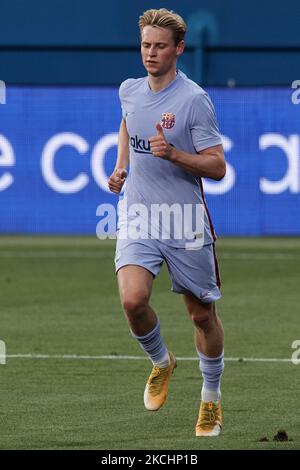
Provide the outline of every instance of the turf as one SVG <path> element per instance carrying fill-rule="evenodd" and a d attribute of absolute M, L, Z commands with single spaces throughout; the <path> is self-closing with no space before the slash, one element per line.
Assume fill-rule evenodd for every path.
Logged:
<path fill-rule="evenodd" d="M 300 382 L 300 366 L 287 362 L 227 362 L 223 380 L 224 431 L 219 438 L 194 438 L 194 427 L 198 409 L 201 384 L 197 361 L 180 361 L 173 378 L 167 403 L 157 414 L 143 410 L 143 390 L 151 365 L 144 360 L 64 359 L 60 358 L 38 359 L 8 357 L 6 365 L 0 365 L 1 382 L 0 421 L 0 449 L 182 449 L 300 449 L 300 436 L 298 410 L 298 394 Z M 142 352 L 130 335 L 120 307 L 113 265 L 114 241 L 100 241 L 90 238 L 0 237 L 1 339 L 5 341 L 8 355 L 20 354 L 135 355 L 141 356 Z M 290 344 L 300 338 L 299 311 L 300 239 L 220 239 L 217 244 L 223 283 L 223 297 L 218 306 L 225 330 L 226 342 L 225 357 L 290 358 L 293 351 Z M 193 330 L 184 308 L 181 297 L 170 292 L 170 282 L 165 268 L 154 283 L 152 304 L 159 314 L 166 343 L 179 357 L 194 356 Z M 280 429 L 286 430 L 290 439 L 286 442 L 274 442 L 273 437 Z M 261 437 L 267 437 L 270 441 L 260 442 Z"/>

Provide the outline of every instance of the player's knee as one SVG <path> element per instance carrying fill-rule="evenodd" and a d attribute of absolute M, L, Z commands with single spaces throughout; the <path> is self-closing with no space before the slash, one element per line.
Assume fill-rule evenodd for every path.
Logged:
<path fill-rule="evenodd" d="M 147 293 L 140 292 L 138 293 L 126 294 L 122 300 L 122 305 L 125 312 L 127 316 L 132 317 L 137 317 L 143 315 L 147 307 L 148 303 L 148 295 L 145 294 Z"/>
<path fill-rule="evenodd" d="M 202 310 L 200 311 L 195 311 L 190 314 L 191 319 L 196 327 L 201 329 L 205 331 L 205 330 L 209 329 L 211 322 L 211 317 L 208 311 Z"/>

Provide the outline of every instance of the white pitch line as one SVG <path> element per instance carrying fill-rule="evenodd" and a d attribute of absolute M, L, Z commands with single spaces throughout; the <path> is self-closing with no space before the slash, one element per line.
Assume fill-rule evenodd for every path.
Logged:
<path fill-rule="evenodd" d="M 53 359 L 86 360 L 148 360 L 147 356 L 139 356 L 117 355 L 79 355 L 73 354 L 67 355 L 58 355 L 36 354 L 9 354 L 5 356 L 8 358 L 43 359 Z M 291 359 L 285 358 L 255 358 L 233 357 L 225 357 L 225 361 L 230 362 L 268 362 L 287 363 L 291 362 Z M 196 357 L 175 357 L 179 361 L 197 361 L 200 360 Z"/>

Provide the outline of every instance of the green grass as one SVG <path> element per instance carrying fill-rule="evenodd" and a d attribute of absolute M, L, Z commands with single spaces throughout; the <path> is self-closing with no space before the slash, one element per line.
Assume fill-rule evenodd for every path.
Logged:
<path fill-rule="evenodd" d="M 143 390 L 150 368 L 148 361 L 47 359 L 8 358 L 6 365 L 0 365 L 0 413 L 0 449 L 192 449 L 300 449 L 300 436 L 298 410 L 299 404 L 300 366 L 287 363 L 227 362 L 222 384 L 224 416 L 224 431 L 217 439 L 194 438 L 194 427 L 198 409 L 201 384 L 197 362 L 180 362 L 172 381 L 167 403 L 158 413 L 149 413 L 143 409 Z M 142 355 L 140 348 L 132 339 L 120 307 L 113 264 L 114 242 L 88 238 L 0 237 L 0 284 L 1 308 L 0 339 L 5 341 L 8 355 L 17 354 Z M 300 338 L 299 315 L 300 239 L 220 239 L 217 244 L 223 283 L 223 299 L 217 304 L 225 329 L 226 344 L 225 357 L 291 358 L 291 343 Z M 193 331 L 180 296 L 171 293 L 167 269 L 163 270 L 154 285 L 152 304 L 159 314 L 166 343 L 178 356 L 194 356 Z M 273 442 L 272 437 L 282 427 L 292 440 L 288 442 Z M 258 442 L 265 435 L 270 442 Z"/>

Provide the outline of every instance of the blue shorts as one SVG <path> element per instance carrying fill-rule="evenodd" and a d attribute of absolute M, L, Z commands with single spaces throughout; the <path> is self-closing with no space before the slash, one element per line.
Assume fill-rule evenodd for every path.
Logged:
<path fill-rule="evenodd" d="M 127 265 L 135 265 L 143 267 L 152 273 L 154 277 L 158 275 L 164 261 L 166 262 L 172 283 L 172 291 L 178 293 L 186 294 L 191 293 L 203 302 L 208 303 L 221 299 L 219 273 L 214 244 L 205 245 L 201 248 L 196 250 L 188 250 L 184 248 L 175 248 L 164 243 L 156 239 L 140 239 L 136 240 L 124 239 L 118 239 L 117 242 L 115 260 L 116 272 L 121 268 Z"/>

